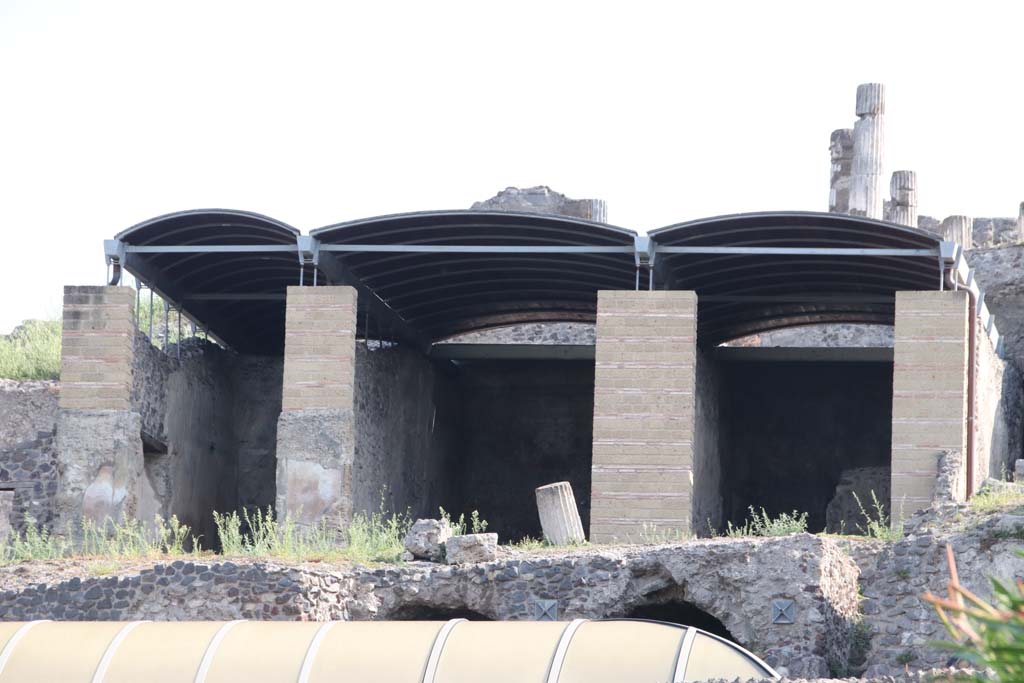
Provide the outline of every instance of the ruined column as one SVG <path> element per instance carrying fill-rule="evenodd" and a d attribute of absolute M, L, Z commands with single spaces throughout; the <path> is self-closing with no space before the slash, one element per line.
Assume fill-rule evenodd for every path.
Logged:
<path fill-rule="evenodd" d="M 133 316 L 135 291 L 126 287 L 67 286 L 64 291 L 61 367 L 61 386 L 57 433 L 57 458 L 61 474 L 55 506 L 55 527 L 58 532 L 74 536 L 80 532 L 83 518 L 102 525 L 107 519 L 119 521 L 138 515 L 144 464 L 140 414 L 132 410 L 131 397 L 135 326 Z"/>
<path fill-rule="evenodd" d="M 599 291 L 597 312 L 590 535 L 591 542 L 640 541 L 648 534 L 665 540 L 693 533 L 691 508 L 693 499 L 696 336 L 697 295 L 690 291 Z"/>
<path fill-rule="evenodd" d="M 884 140 L 884 85 L 876 83 L 858 85 L 856 99 L 856 113 L 858 117 L 853 130 L 854 151 L 852 165 L 852 178 L 850 202 L 850 214 L 879 219 L 883 219 L 883 204 L 882 183 Z"/>
<path fill-rule="evenodd" d="M 853 129 L 838 129 L 832 132 L 829 146 L 831 162 L 830 191 L 829 198 L 829 213 L 835 213 L 848 214 L 850 210 L 850 199 L 853 152 Z"/>
<path fill-rule="evenodd" d="M 959 452 L 962 463 L 967 441 L 967 380 L 969 349 L 968 296 L 966 291 L 942 291 L 896 292 L 895 303 L 893 399 L 891 449 L 891 515 L 894 521 L 930 506 L 935 491 L 940 459 L 946 451 Z M 957 472 L 956 497 L 962 501 L 966 495 L 965 471 Z"/>
<path fill-rule="evenodd" d="M 544 539 L 551 545 L 560 546 L 585 542 L 585 537 L 580 516 L 570 482 L 563 481 L 536 488 L 535 495 Z"/>
<path fill-rule="evenodd" d="M 914 171 L 903 170 L 893 172 L 890 182 L 890 214 L 889 218 L 891 222 L 912 227 L 917 227 L 916 175 Z"/>
<path fill-rule="evenodd" d="M 945 218 L 941 224 L 941 233 L 944 240 L 957 242 L 964 249 L 969 249 L 973 247 L 973 218 L 961 215 L 953 215 Z"/>
<path fill-rule="evenodd" d="M 1020 202 L 1017 224 L 1017 234 L 1016 236 L 1018 241 L 1024 239 L 1024 202 Z"/>
<path fill-rule="evenodd" d="M 287 300 L 282 408 L 277 431 L 277 514 L 280 519 L 288 518 L 303 526 L 312 526 L 325 519 L 333 527 L 345 527 L 352 515 L 352 465 L 354 453 L 354 428 L 353 405 L 356 317 L 356 290 L 341 286 L 307 287 L 290 286 L 287 290 Z"/>

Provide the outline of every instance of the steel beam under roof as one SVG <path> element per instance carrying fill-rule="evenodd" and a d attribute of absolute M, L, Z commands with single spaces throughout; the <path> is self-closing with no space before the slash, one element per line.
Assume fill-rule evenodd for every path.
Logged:
<path fill-rule="evenodd" d="M 283 346 L 285 287 L 296 283 L 347 284 L 360 294 L 360 333 L 401 339 L 424 351 L 435 341 L 464 332 L 523 322 L 594 321 L 598 289 L 692 289 L 700 298 L 698 335 L 704 346 L 760 331 L 819 322 L 855 322 L 892 323 L 894 291 L 942 288 L 944 275 L 952 270 L 964 285 L 971 274 L 955 258 L 959 249 L 923 231 L 858 217 L 800 212 L 744 214 L 704 219 L 661 228 L 644 237 L 622 228 L 559 216 L 483 211 L 441 211 L 384 216 L 328 226 L 305 236 L 282 222 L 253 213 L 218 209 L 186 212 L 159 217 L 125 230 L 107 245 L 107 260 L 133 273 L 227 345 L 247 353 L 280 353 Z M 994 341 L 999 338 L 979 290 L 979 314 Z"/>

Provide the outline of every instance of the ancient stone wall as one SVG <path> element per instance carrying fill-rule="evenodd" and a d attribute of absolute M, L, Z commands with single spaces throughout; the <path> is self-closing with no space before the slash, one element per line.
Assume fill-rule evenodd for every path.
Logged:
<path fill-rule="evenodd" d="M 450 506 L 451 490 L 459 473 L 452 468 L 458 446 L 458 412 L 452 379 L 441 372 L 420 352 L 402 345 L 372 349 L 360 342 L 356 347 L 355 364 L 355 456 L 353 464 L 353 504 L 356 511 L 376 512 L 383 501 L 388 510 L 401 512 L 408 510 L 415 517 L 436 517 L 440 505 Z"/>
<path fill-rule="evenodd" d="M 695 378 L 695 401 L 693 467 L 694 481 L 701 484 L 694 489 L 692 515 L 694 532 L 703 537 L 719 530 L 724 526 L 722 491 L 722 453 L 725 441 L 722 408 L 724 387 L 721 364 L 715 362 L 707 351 L 698 349 L 696 355 Z"/>
<path fill-rule="evenodd" d="M 1022 431 L 1024 427 L 1024 390 L 1020 374 L 1015 367 L 997 356 L 979 321 L 975 320 L 977 345 L 975 357 L 976 387 L 974 430 L 974 472 L 972 493 L 978 491 L 987 478 L 1008 479 L 1007 474 L 1013 471 L 1014 461 L 1024 456 L 1022 449 Z"/>
<path fill-rule="evenodd" d="M 726 346 L 792 347 L 893 347 L 893 327 L 886 325 L 881 325 L 854 323 L 824 323 L 783 328 L 755 334 L 730 341 Z"/>
<path fill-rule="evenodd" d="M 19 381 L 0 379 L 0 448 L 10 448 L 23 441 L 34 439 L 39 432 L 53 432 L 57 419 L 59 383 L 50 381 Z"/>
<path fill-rule="evenodd" d="M 598 199 L 571 199 L 545 186 L 538 186 L 529 188 L 509 187 L 487 200 L 473 203 L 471 210 L 488 210 L 559 215 L 599 222 L 607 222 L 607 207 L 605 201 Z"/>
<path fill-rule="evenodd" d="M 595 325 L 588 323 L 524 323 L 517 325 L 513 325 L 466 333 L 450 338 L 441 343 L 514 344 L 575 345 L 593 346 L 595 342 Z"/>
<path fill-rule="evenodd" d="M 447 566 L 420 562 L 370 569 L 317 566 L 291 568 L 270 564 L 175 562 L 113 577 L 72 578 L 14 588 L 8 580 L 0 598 L 0 620 L 272 619 L 391 619 L 434 610 L 450 613 L 468 611 L 489 619 L 524 620 L 535 618 L 535 599 L 557 600 L 558 619 L 617 617 L 652 599 L 683 601 L 718 618 L 737 641 L 793 675 L 820 676 L 828 673 L 828 662 L 845 658 L 857 603 L 857 568 L 832 539 L 800 535 L 785 538 L 695 541 L 681 545 L 590 550 L 532 556 L 522 555 L 484 564 Z M 793 623 L 780 623 L 772 618 L 772 600 L 784 601 Z"/>
<path fill-rule="evenodd" d="M 57 486 L 57 473 L 54 444 L 54 436 L 58 412 L 59 384 L 49 381 L 22 381 L 0 380 L 0 538 L 13 531 L 20 533 L 24 531 L 28 519 L 47 527 L 52 524 Z"/>

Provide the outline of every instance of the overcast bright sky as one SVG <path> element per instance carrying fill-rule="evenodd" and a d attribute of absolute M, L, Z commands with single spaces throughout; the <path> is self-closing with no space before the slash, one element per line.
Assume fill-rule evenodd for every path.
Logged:
<path fill-rule="evenodd" d="M 725 2 L 302 2 L 0 0 L 0 333 L 26 318 L 58 314 L 62 284 L 103 284 L 102 240 L 139 221 L 180 209 L 222 207 L 262 212 L 306 231 L 341 220 L 413 210 L 465 208 L 505 187 L 545 184 L 570 196 L 607 199 L 611 223 L 642 230 L 707 215 L 769 209 L 827 210 L 829 169 L 828 142 L 832 129 L 853 126 L 855 85 L 874 80 L 887 84 L 887 170 L 916 169 L 922 214 L 1015 215 L 1024 195 L 1024 43 L 1024 12 L 1011 2 Z"/>

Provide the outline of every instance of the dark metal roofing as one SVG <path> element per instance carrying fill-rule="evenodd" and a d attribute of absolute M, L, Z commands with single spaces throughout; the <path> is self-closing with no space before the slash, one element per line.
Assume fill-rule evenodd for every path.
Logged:
<path fill-rule="evenodd" d="M 376 217 L 324 227 L 310 233 L 323 245 L 386 245 L 523 247 L 614 248 L 616 252 L 586 253 L 480 253 L 336 252 L 346 269 L 375 293 L 396 313 L 432 341 L 467 331 L 522 322 L 594 321 L 597 289 L 634 289 L 636 275 L 633 231 L 599 223 L 553 215 L 484 211 L 434 211 Z"/>
<path fill-rule="evenodd" d="M 116 238 L 127 245 L 140 247 L 175 246 L 208 247 L 222 245 L 248 245 L 258 247 L 288 247 L 291 251 L 232 253 L 148 253 L 128 252 L 124 267 L 184 309 L 189 315 L 207 326 L 212 333 L 236 350 L 254 353 L 276 353 L 283 347 L 285 311 L 285 286 L 298 283 L 299 268 L 295 247 L 299 230 L 271 218 L 250 212 L 220 209 L 210 209 L 172 213 L 143 222 L 118 234 Z"/>
<path fill-rule="evenodd" d="M 678 224 L 650 232 L 651 250 L 631 230 L 562 216 L 485 211 L 436 211 L 382 216 L 332 225 L 312 231 L 310 238 L 299 238 L 299 231 L 275 219 L 247 212 L 215 209 L 166 214 L 119 233 L 123 266 L 209 328 L 213 334 L 241 353 L 279 353 L 283 347 L 286 286 L 299 283 L 299 253 L 318 258 L 318 284 L 349 284 L 359 289 L 361 335 L 406 338 L 421 347 L 462 332 L 524 322 L 594 321 L 597 289 L 648 288 L 646 272 L 637 278 L 637 260 L 655 252 L 654 287 L 696 290 L 700 298 L 698 333 L 703 346 L 761 331 L 814 322 L 893 323 L 894 291 L 940 288 L 939 238 L 922 231 L 868 219 L 835 214 L 783 212 L 722 216 Z M 314 273 L 306 268 L 307 285 Z"/>
<path fill-rule="evenodd" d="M 702 345 L 711 345 L 741 336 L 794 325 L 828 322 L 894 323 L 894 291 L 939 289 L 943 270 L 938 256 L 940 239 L 924 231 L 860 217 L 835 214 L 802 212 L 769 212 L 721 216 L 682 223 L 652 231 L 649 236 L 657 244 L 656 286 L 697 291 L 700 302 L 698 328 Z M 865 249 L 924 250 L 928 255 L 862 256 L 839 252 L 779 254 L 735 253 L 667 253 L 665 247 L 789 248 L 831 250 Z"/>

